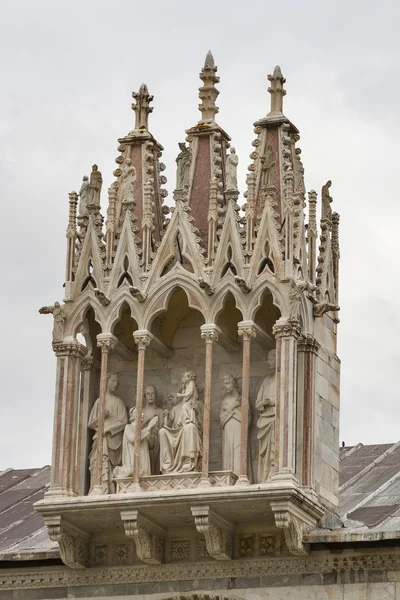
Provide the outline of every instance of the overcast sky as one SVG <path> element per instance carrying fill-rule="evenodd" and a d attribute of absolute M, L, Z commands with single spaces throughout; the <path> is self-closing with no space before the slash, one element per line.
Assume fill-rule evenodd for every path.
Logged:
<path fill-rule="evenodd" d="M 284 112 L 300 130 L 307 189 L 318 189 L 331 177 L 335 209 L 341 214 L 341 240 L 339 354 L 342 360 L 341 405 L 341 438 L 346 444 L 395 442 L 400 439 L 399 348 L 400 325 L 399 222 L 398 180 L 400 148 L 400 42 L 398 32 L 400 5 L 396 0 L 375 2 L 349 0 L 330 3 L 314 0 L 277 2 L 225 0 L 104 1 L 0 0 L 0 169 L 2 285 L 0 297 L 2 321 L 1 366 L 0 468 L 35 467 L 50 463 L 56 362 L 51 347 L 52 318 L 38 315 L 38 307 L 63 299 L 68 192 L 79 188 L 82 177 L 95 161 L 104 175 L 103 194 L 111 182 L 118 139 L 133 128 L 134 115 L 130 108 L 132 91 L 145 81 L 155 98 L 149 128 L 163 146 L 171 199 L 178 142 L 184 140 L 184 130 L 198 122 L 198 75 L 208 50 L 212 49 L 221 79 L 218 122 L 231 136 L 240 160 L 240 186 L 242 193 L 253 135 L 252 123 L 266 114 L 269 103 L 267 75 L 279 63 L 287 80 Z"/>

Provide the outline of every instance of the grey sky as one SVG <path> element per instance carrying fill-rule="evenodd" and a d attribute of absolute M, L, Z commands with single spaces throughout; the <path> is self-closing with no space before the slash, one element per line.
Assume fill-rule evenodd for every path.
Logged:
<path fill-rule="evenodd" d="M 90 1 L 0 0 L 0 164 L 2 287 L 0 300 L 2 317 L 1 374 L 0 468 L 39 466 L 50 462 L 56 361 L 51 350 L 51 318 L 38 315 L 38 307 L 63 298 L 68 192 L 79 187 L 81 179 L 95 161 L 104 175 L 103 194 L 111 182 L 118 139 L 132 129 L 131 93 L 145 81 L 155 98 L 149 128 L 165 149 L 170 200 L 175 174 L 174 160 L 186 129 L 198 122 L 198 75 L 208 49 L 212 49 L 221 79 L 218 122 L 231 136 L 240 160 L 240 188 L 243 193 L 253 131 L 252 122 L 266 114 L 269 101 L 266 76 L 279 63 L 287 80 L 284 113 L 299 127 L 307 189 L 317 189 L 331 177 L 335 209 L 341 214 L 341 250 L 339 352 L 342 362 L 342 394 L 341 439 L 349 443 L 393 442 L 400 439 L 400 406 L 398 390 L 400 321 L 397 307 L 400 288 L 398 261 L 400 211 L 397 192 L 400 118 L 399 4 L 395 0 L 376 3 L 352 0 L 329 3 L 316 0 L 269 2 L 148 0 Z"/>

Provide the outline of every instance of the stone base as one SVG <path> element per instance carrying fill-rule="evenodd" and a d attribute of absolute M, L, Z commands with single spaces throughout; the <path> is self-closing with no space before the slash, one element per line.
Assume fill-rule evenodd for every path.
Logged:
<path fill-rule="evenodd" d="M 144 477 L 140 478 L 140 484 L 141 490 L 150 492 L 177 489 L 193 489 L 201 486 L 202 474 L 199 472 L 183 473 L 173 473 L 165 475 L 160 475 Z M 223 487 L 235 485 L 238 478 L 232 471 L 217 471 L 209 473 L 209 480 L 212 487 Z M 116 494 L 133 493 L 138 492 L 134 486 L 132 477 L 125 478 L 115 478 L 116 490 Z"/>

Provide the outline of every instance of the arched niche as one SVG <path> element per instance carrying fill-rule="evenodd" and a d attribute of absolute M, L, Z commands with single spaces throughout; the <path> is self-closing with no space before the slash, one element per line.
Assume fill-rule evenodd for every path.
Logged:
<path fill-rule="evenodd" d="M 150 344 L 146 351 L 144 374 L 144 385 L 154 385 L 157 391 L 157 405 L 164 409 L 169 407 L 168 397 L 173 397 L 180 390 L 182 374 L 189 370 L 194 371 L 197 377 L 197 384 L 200 398 L 203 399 L 204 391 L 205 357 L 205 343 L 201 336 L 201 327 L 205 322 L 203 314 L 198 310 L 190 306 L 187 295 L 183 288 L 177 286 L 169 293 L 163 310 L 157 314 L 149 324 L 148 328 L 156 340 Z"/>
<path fill-rule="evenodd" d="M 273 326 L 280 317 L 281 315 L 279 308 L 274 303 L 271 291 L 267 288 L 261 295 L 259 303 L 253 314 L 253 320 L 265 333 L 272 337 Z"/>
<path fill-rule="evenodd" d="M 121 398 L 128 409 L 135 405 L 136 376 L 137 366 L 137 348 L 135 343 L 133 334 L 138 328 L 138 322 L 132 317 L 131 308 L 128 302 L 124 301 L 119 308 L 118 312 L 118 316 L 113 322 L 111 328 L 111 333 L 116 337 L 116 346 L 109 355 L 108 371 L 118 373 L 119 381 L 118 396 Z"/>
<path fill-rule="evenodd" d="M 74 335 L 78 342 L 87 347 L 86 348 L 94 357 L 99 359 L 100 355 L 100 351 L 97 346 L 97 335 L 101 333 L 102 331 L 100 323 L 96 319 L 96 315 L 92 306 L 88 306 L 86 310 L 83 313 L 81 322 L 75 330 Z"/>
<path fill-rule="evenodd" d="M 231 292 L 228 292 L 224 299 L 223 306 L 216 316 L 216 324 L 232 342 L 236 342 L 238 338 L 238 323 L 243 320 L 243 316 L 241 312 L 237 307 L 235 298 Z"/>

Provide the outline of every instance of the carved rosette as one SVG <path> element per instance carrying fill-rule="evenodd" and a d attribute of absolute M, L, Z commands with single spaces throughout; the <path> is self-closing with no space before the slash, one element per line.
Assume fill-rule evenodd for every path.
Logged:
<path fill-rule="evenodd" d="M 81 569 L 89 566 L 89 545 L 90 537 L 87 533 L 80 530 L 74 525 L 64 523 L 61 517 L 48 517 L 44 516 L 44 520 L 47 526 L 49 538 L 53 541 L 59 544 L 61 558 L 64 564 L 73 569 Z"/>
<path fill-rule="evenodd" d="M 217 560 L 223 561 L 232 559 L 234 527 L 227 521 L 223 519 L 211 511 L 207 505 L 200 507 L 191 507 L 191 511 L 195 522 L 196 530 L 204 535 L 208 554 Z"/>
<path fill-rule="evenodd" d="M 123 521 L 126 536 L 134 540 L 137 556 L 143 562 L 150 564 L 160 564 L 164 561 L 165 530 L 139 514 L 139 510 L 128 511 L 120 514 Z"/>

